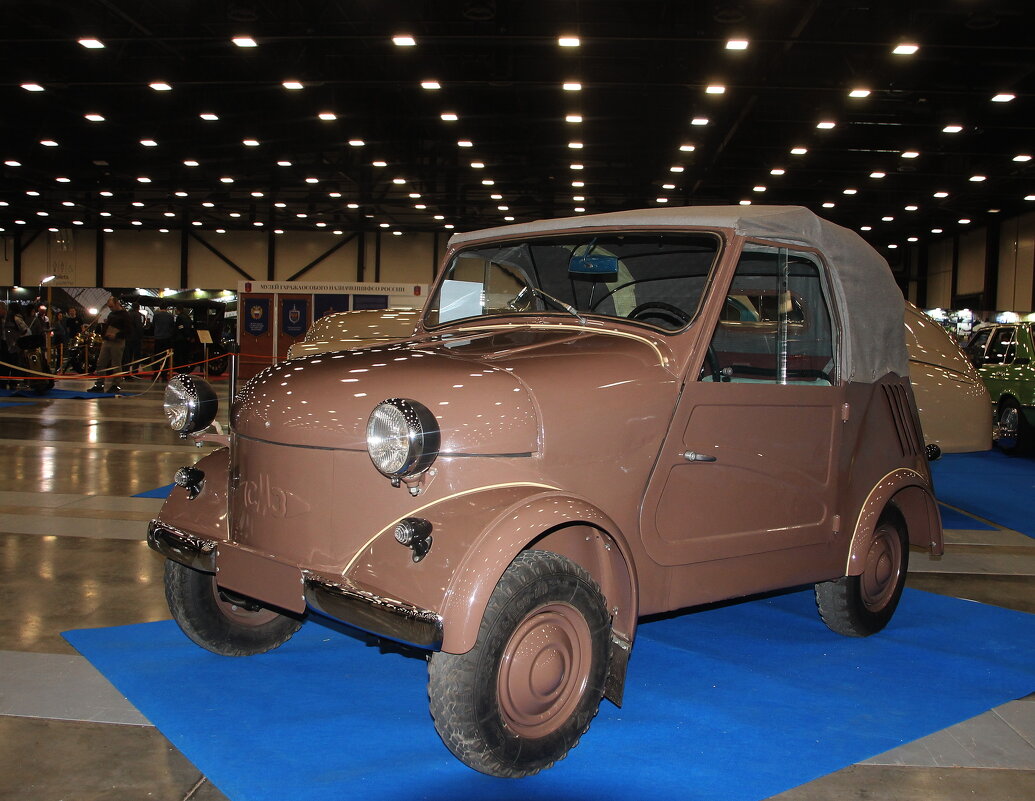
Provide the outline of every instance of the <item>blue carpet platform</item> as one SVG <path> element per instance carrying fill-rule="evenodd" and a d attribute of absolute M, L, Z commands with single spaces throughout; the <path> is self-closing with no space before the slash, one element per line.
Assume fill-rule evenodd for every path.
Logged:
<path fill-rule="evenodd" d="M 1011 457 L 995 450 L 988 452 L 946 455 L 931 465 L 938 500 L 1030 537 L 1035 537 L 1035 460 L 1030 457 Z M 952 526 L 942 516 L 945 527 L 976 528 L 981 526 L 966 525 Z"/>
<path fill-rule="evenodd" d="M 115 393 L 71 390 L 54 388 L 42 394 L 38 394 L 29 390 L 0 390 L 0 397 L 17 397 L 35 399 L 76 399 L 107 398 L 116 397 Z"/>
<path fill-rule="evenodd" d="M 500 780 L 477 774 L 454 760 L 437 738 L 427 709 L 425 661 L 361 639 L 320 620 L 309 621 L 288 644 L 269 654 L 246 658 L 220 658 L 190 643 L 171 621 L 65 633 L 65 637 L 103 673 L 232 801 L 313 797 L 450 801 L 470 799 L 624 799 L 756 801 L 948 726 L 1035 691 L 1035 616 L 907 589 L 896 617 L 884 632 L 866 639 L 843 638 L 827 630 L 818 618 L 811 591 L 799 591 L 642 624 L 633 654 L 623 709 L 605 703 L 581 745 L 551 770 L 524 780 Z"/>

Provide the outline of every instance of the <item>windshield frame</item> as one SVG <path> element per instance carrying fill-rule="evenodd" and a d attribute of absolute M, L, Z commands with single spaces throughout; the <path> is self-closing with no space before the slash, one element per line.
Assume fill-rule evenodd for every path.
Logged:
<path fill-rule="evenodd" d="M 529 324 L 547 324 L 564 323 L 584 326 L 629 325 L 667 336 L 679 335 L 692 326 L 702 313 L 720 265 L 732 239 L 727 231 L 712 228 L 647 226 L 623 228 L 554 230 L 509 237 L 496 237 L 464 242 L 461 246 L 448 250 L 443 261 L 443 267 L 433 286 L 421 316 L 421 328 L 428 332 L 438 332 L 454 327 L 475 328 L 499 325 L 504 320 L 510 321 L 519 318 Z M 516 247 L 543 241 L 580 238 L 583 244 L 595 237 L 620 236 L 641 237 L 652 235 L 674 237 L 678 236 L 708 238 L 714 241 L 715 247 L 703 278 L 702 287 L 696 299 L 696 306 L 686 322 L 676 328 L 666 328 L 647 321 L 580 308 L 563 309 L 551 303 L 540 309 L 485 313 L 432 323 L 432 315 L 437 313 L 443 287 L 459 257 L 466 253 L 494 248 Z M 633 284 L 665 280 L 664 276 L 625 281 L 594 302 L 594 308 L 607 297 Z M 539 278 L 538 265 L 533 261 L 532 277 L 536 280 L 535 295 L 543 292 Z"/>

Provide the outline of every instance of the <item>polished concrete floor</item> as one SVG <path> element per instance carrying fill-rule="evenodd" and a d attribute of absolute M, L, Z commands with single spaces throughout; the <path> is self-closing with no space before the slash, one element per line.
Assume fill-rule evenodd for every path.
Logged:
<path fill-rule="evenodd" d="M 0 474 L 0 800 L 66 801 L 137 799 L 214 801 L 226 797 L 59 636 L 63 630 L 167 619 L 159 560 L 142 542 L 147 524 L 162 502 L 131 496 L 169 484 L 176 468 L 201 456 L 196 449 L 173 436 L 161 413 L 161 388 L 138 382 L 126 387 L 127 397 L 78 400 L 0 399 L 0 439 L 4 455 Z M 1011 801 L 1035 800 L 1035 696 L 1028 696 L 946 730 L 781 794 L 781 801 L 864 799 L 871 801 L 958 801 L 977 798 Z M 911 563 L 910 586 L 1035 613 L 1035 539 L 999 528 L 994 531 L 949 531 L 947 555 L 938 561 L 916 552 Z"/>

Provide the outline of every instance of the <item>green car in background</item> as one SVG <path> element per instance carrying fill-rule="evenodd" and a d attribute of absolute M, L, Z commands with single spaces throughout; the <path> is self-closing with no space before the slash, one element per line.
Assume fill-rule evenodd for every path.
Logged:
<path fill-rule="evenodd" d="M 1030 453 L 1035 445 L 1035 348 L 1033 342 L 1031 323 L 996 324 L 976 332 L 967 344 L 965 350 L 978 370 L 991 396 L 993 403 L 997 445 L 1005 452 L 1011 454 Z"/>

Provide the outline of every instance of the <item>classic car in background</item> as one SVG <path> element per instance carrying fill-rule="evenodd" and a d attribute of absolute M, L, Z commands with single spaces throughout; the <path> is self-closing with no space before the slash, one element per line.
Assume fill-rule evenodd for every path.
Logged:
<path fill-rule="evenodd" d="M 286 357 L 290 359 L 408 338 L 413 334 L 421 313 L 420 309 L 404 308 L 360 310 L 329 314 L 318 319 L 308 330 L 303 341 L 291 344 Z"/>
<path fill-rule="evenodd" d="M 972 336 L 965 348 L 989 391 L 994 411 L 998 447 L 1010 454 L 1029 454 L 1035 446 L 1035 368 L 1032 361 L 1035 356 L 1031 323 L 998 324 L 981 330 Z"/>
<path fill-rule="evenodd" d="M 203 380 L 175 377 L 167 389 L 166 411 L 173 429 L 223 446 L 176 474 L 176 486 L 147 533 L 150 545 L 166 557 L 165 587 L 170 609 L 186 636 L 217 654 L 246 655 L 275 649 L 298 629 L 308 609 L 429 651 L 428 695 L 435 727 L 452 754 L 476 770 L 503 777 L 529 776 L 563 758 L 588 728 L 603 696 L 620 704 L 639 617 L 805 583 L 814 584 L 819 615 L 834 632 L 870 636 L 886 626 L 899 602 L 912 544 L 940 554 L 943 538 L 908 371 L 901 295 L 884 260 L 855 233 L 822 220 L 804 208 L 750 206 L 642 210 L 536 222 L 453 236 L 439 279 L 411 338 L 292 359 L 263 370 L 242 389 L 232 407 L 228 434 L 203 433 L 216 414 L 215 393 Z"/>
<path fill-rule="evenodd" d="M 910 376 L 926 443 L 936 445 L 945 453 L 984 451 L 991 447 L 993 435 L 989 393 L 972 363 L 944 328 L 907 301 L 905 312 L 906 343 L 910 361 Z"/>

